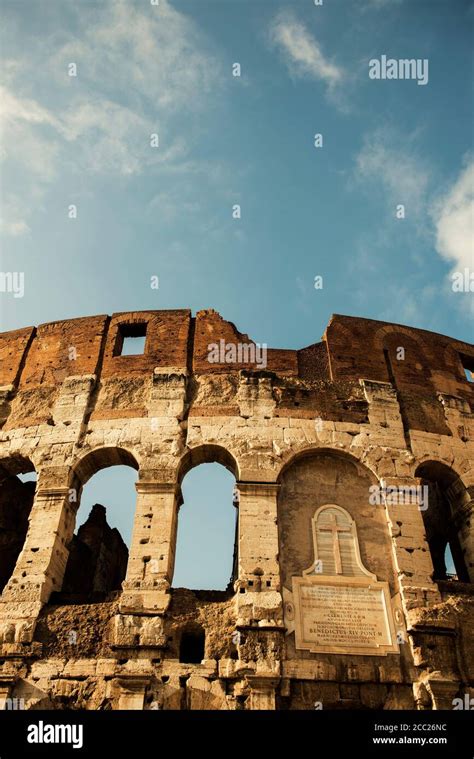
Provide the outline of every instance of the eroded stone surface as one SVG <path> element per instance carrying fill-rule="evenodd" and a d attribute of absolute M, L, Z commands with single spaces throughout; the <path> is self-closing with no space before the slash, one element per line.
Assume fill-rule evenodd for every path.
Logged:
<path fill-rule="evenodd" d="M 210 344 L 252 345 L 252 341 L 214 311 L 178 310 L 125 313 L 59 322 L 0 334 L 0 551 L 3 544 L 4 587 L 0 600 L 0 676 L 4 695 L 24 699 L 27 708 L 242 709 L 387 708 L 452 708 L 452 700 L 474 689 L 474 536 L 472 525 L 474 482 L 474 434 L 473 389 L 463 370 L 474 365 L 474 346 L 421 330 L 352 317 L 333 316 L 320 343 L 298 350 L 268 349 L 265 365 L 208 362 Z M 292 615 L 292 580 L 315 562 L 311 520 L 318 509 L 330 503 L 344 509 L 356 525 L 362 566 L 388 588 L 397 636 L 396 651 L 388 654 L 316 653 L 296 647 Z M 171 588 L 182 478 L 192 466 L 217 460 L 235 474 L 239 492 L 239 529 L 233 588 L 224 594 Z M 114 464 L 127 464 L 137 469 L 137 494 L 134 530 L 125 580 L 115 593 L 104 569 L 96 581 L 104 595 L 99 603 L 55 603 L 68 588 L 64 585 L 82 487 L 98 470 Z M 119 355 L 125 333 L 146 328 L 146 351 L 140 356 Z M 461 582 L 443 576 L 445 540 L 451 540 Z M 30 484 L 22 487 L 15 475 L 35 469 L 39 476 L 33 504 Z M 194 646 L 201 661 L 181 661 L 185 634 Z M 389 491 L 416 493 L 415 500 L 390 499 Z M 101 539 L 111 547 L 114 539 L 103 529 Z M 372 499 L 374 486 L 384 493 L 378 501 Z M 429 492 L 428 509 L 423 506 L 423 487 Z"/>

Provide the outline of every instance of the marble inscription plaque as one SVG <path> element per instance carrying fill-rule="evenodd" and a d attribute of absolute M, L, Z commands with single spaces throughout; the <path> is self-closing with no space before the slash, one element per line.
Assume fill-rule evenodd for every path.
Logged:
<path fill-rule="evenodd" d="M 296 648 L 314 652 L 380 655 L 398 651 L 389 592 L 387 583 L 352 577 L 334 576 L 293 577 L 293 597 L 295 609 L 295 622 Z"/>

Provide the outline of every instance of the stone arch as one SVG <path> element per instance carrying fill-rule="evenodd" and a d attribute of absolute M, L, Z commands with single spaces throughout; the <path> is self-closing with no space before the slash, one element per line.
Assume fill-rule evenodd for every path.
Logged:
<path fill-rule="evenodd" d="M 441 478 L 445 482 L 451 484 L 457 480 L 463 481 L 457 469 L 459 468 L 450 461 L 434 456 L 431 454 L 426 454 L 425 456 L 419 457 L 413 466 L 415 468 L 413 473 L 415 477 L 421 477 L 420 472 L 424 470 L 436 475 Z"/>
<path fill-rule="evenodd" d="M 393 334 L 397 334 L 399 333 L 405 335 L 412 340 L 420 345 L 421 350 L 426 360 L 426 344 L 421 335 L 411 328 L 400 325 L 392 325 L 386 325 L 379 328 L 374 335 L 374 346 L 379 350 L 383 350 L 387 336 Z"/>
<path fill-rule="evenodd" d="M 217 523 L 221 538 L 219 549 L 216 553 L 213 571 L 216 580 L 228 589 L 236 578 L 238 551 L 238 513 L 231 508 L 238 505 L 237 498 L 236 483 L 232 491 L 232 482 L 222 483 L 222 473 L 209 471 L 211 477 L 216 476 L 214 483 L 225 508 L 212 516 L 212 501 L 202 502 L 202 483 L 197 475 L 198 489 L 187 493 L 186 503 L 193 505 L 195 494 L 202 507 L 203 520 L 195 526 L 192 546 L 190 547 L 190 527 L 196 519 L 196 512 L 192 509 L 183 513 L 180 508 L 184 502 L 181 487 L 184 479 L 190 472 L 205 464 L 218 464 L 229 472 L 238 482 L 239 468 L 236 458 L 226 447 L 213 444 L 205 444 L 188 449 L 180 461 L 177 470 L 178 490 L 176 506 L 176 524 L 172 539 L 172 551 L 177 561 L 179 572 L 173 560 L 172 583 L 176 592 L 176 582 L 189 589 L 190 578 L 188 564 L 195 547 L 199 541 L 203 549 L 210 549 L 210 539 L 215 539 L 214 534 Z M 226 563 L 229 556 L 229 571 L 225 578 L 220 573 L 224 574 L 224 563 Z M 181 577 L 180 581 L 176 580 L 177 576 Z M 227 484 L 230 488 L 227 494 Z M 181 523 L 183 517 L 187 520 Z M 212 488 L 210 494 L 212 499 Z"/>
<path fill-rule="evenodd" d="M 38 468 L 35 464 L 32 458 L 18 453 L 13 453 L 1 459 L 0 460 L 0 484 L 6 478 L 10 476 L 16 476 L 20 474 L 26 474 L 34 471 L 38 472 Z"/>
<path fill-rule="evenodd" d="M 66 602 L 70 596 L 84 596 L 89 601 L 100 600 L 110 592 L 120 589 L 126 573 L 129 555 L 128 549 L 119 530 L 111 527 L 106 507 L 113 505 L 95 503 L 83 524 L 75 531 L 78 521 L 78 514 L 84 487 L 96 474 L 105 469 L 117 466 L 126 466 L 139 471 L 139 459 L 129 449 L 118 446 L 103 446 L 89 451 L 73 464 L 70 474 L 70 483 L 69 498 L 72 513 L 68 533 L 64 538 L 68 550 L 67 561 L 61 583 L 61 591 Z M 133 511 L 135 521 L 135 507 Z"/>
<path fill-rule="evenodd" d="M 122 446 L 101 446 L 87 452 L 74 462 L 71 472 L 71 487 L 74 488 L 82 489 L 92 476 L 103 469 L 113 466 L 120 465 L 130 466 L 138 471 L 140 466 L 138 457 L 128 449 Z"/>
<path fill-rule="evenodd" d="M 330 454 L 344 459 L 357 467 L 361 467 L 372 475 L 373 484 L 377 484 L 380 479 L 376 471 L 370 463 L 361 460 L 356 454 L 337 448 L 332 448 L 328 446 L 320 446 L 303 444 L 301 447 L 294 448 L 283 457 L 276 474 L 275 481 L 279 483 L 287 470 L 301 459 L 310 458 L 316 455 L 323 455 Z"/>
<path fill-rule="evenodd" d="M 192 448 L 188 448 L 178 464 L 177 477 L 178 484 L 181 485 L 182 481 L 187 473 L 192 469 L 204 463 L 217 463 L 222 465 L 233 474 L 238 482 L 240 469 L 236 456 L 223 446 L 214 444 L 202 444 Z"/>
<path fill-rule="evenodd" d="M 412 465 L 413 477 L 420 476 L 416 473 L 424 466 L 433 464 L 439 473 L 446 472 L 446 476 L 450 480 L 451 484 L 457 479 L 467 491 L 474 494 L 474 469 L 473 462 L 466 458 L 455 457 L 451 455 L 445 458 L 430 452 L 424 455 L 418 456 Z M 447 470 L 451 473 L 450 475 Z"/>
<path fill-rule="evenodd" d="M 428 357 L 428 350 L 425 342 L 419 334 L 408 328 L 396 325 L 389 325 L 378 329 L 373 340 L 377 350 L 382 351 L 389 376 L 391 382 L 406 392 L 425 391 L 427 382 L 432 382 L 431 362 Z M 401 346 L 406 352 L 400 360 L 397 355 L 397 350 Z"/>
<path fill-rule="evenodd" d="M 279 485 L 278 504 L 279 556 L 282 584 L 290 589 L 292 576 L 301 576 L 314 562 L 313 518 L 320 508 L 331 504 L 347 512 L 355 524 L 359 541 L 361 562 L 370 573 L 387 582 L 395 589 L 396 579 L 393 562 L 386 559 L 392 555 L 392 546 L 388 526 L 386 510 L 383 505 L 371 504 L 371 488 L 378 483 L 378 478 L 372 470 L 354 456 L 343 451 L 326 448 L 303 448 L 284 463 L 278 476 Z"/>
<path fill-rule="evenodd" d="M 12 576 L 26 540 L 29 524 L 29 519 L 37 485 L 33 482 L 23 482 L 19 479 L 19 475 L 37 471 L 31 459 L 17 454 L 4 459 L 0 460 L 0 595 Z"/>
<path fill-rule="evenodd" d="M 428 488 L 428 508 L 422 512 L 434 569 L 433 579 L 438 580 L 447 579 L 444 556 L 447 544 L 450 547 L 456 569 L 457 579 L 466 582 L 474 582 L 474 536 L 472 526 L 474 502 L 472 489 L 467 488 L 459 474 L 448 464 L 432 458 L 427 458 L 416 466 L 415 476 L 421 479 L 422 485 Z"/>

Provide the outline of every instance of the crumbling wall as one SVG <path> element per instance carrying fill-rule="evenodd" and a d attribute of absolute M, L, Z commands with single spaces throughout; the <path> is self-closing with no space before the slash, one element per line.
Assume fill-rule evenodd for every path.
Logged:
<path fill-rule="evenodd" d="M 110 623 L 118 608 L 118 598 L 106 602 L 90 604 L 49 604 L 42 609 L 35 632 L 35 641 L 41 643 L 43 659 L 63 659 L 70 660 L 98 659 L 110 656 L 110 638 L 109 633 Z"/>
<path fill-rule="evenodd" d="M 0 596 L 0 675 L 3 689 L 13 696 L 24 694 L 29 708 L 150 709 L 313 709 L 320 701 L 324 708 L 451 708 L 454 697 L 474 688 L 472 624 L 474 453 L 473 387 L 463 370 L 474 361 L 474 347 L 446 336 L 372 320 L 333 315 L 322 340 L 299 350 L 268 349 L 263 364 L 208 360 L 211 344 L 256 346 L 251 339 L 214 311 L 177 310 L 122 313 L 57 322 L 0 335 L 0 521 L 5 585 Z M 313 652 L 298 648 L 284 596 L 290 585 L 314 560 L 310 522 L 318 506 L 331 502 L 345 509 L 356 523 L 362 561 L 377 580 L 388 582 L 398 638 L 387 656 Z M 191 467 L 211 461 L 223 463 L 235 476 L 239 493 L 236 575 L 232 590 L 223 594 L 172 588 L 182 478 Z M 436 581 L 420 503 L 370 502 L 370 488 L 418 489 L 428 469 L 437 478 L 437 465 L 450 473 L 446 484 L 452 527 L 459 535 L 468 582 Z M 125 552 L 120 537 L 106 525 L 104 512 L 98 507 L 74 539 L 75 520 L 83 486 L 96 471 L 120 462 L 138 469 L 135 526 L 124 580 Z M 204 631 L 204 652 L 201 662 L 180 662 L 180 645 L 185 631 Z M 33 504 L 12 508 L 18 493 L 32 493 L 33 485 L 21 486 L 11 476 L 34 467 L 39 476 Z M 128 329 L 147 334 L 143 355 L 121 356 L 121 346 Z M 88 603 L 73 594 L 78 585 L 89 594 Z M 9 552 L 14 542 L 17 557 L 13 568 Z M 439 509 L 438 499 L 430 498 L 429 508 Z"/>

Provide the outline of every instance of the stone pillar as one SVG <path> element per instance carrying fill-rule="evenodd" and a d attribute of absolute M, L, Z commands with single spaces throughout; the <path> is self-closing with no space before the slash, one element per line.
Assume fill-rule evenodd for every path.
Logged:
<path fill-rule="evenodd" d="M 385 478 L 381 484 L 385 491 L 385 499 L 393 550 L 394 561 L 397 572 L 402 604 L 408 619 L 412 609 L 423 607 L 440 602 L 441 598 L 437 585 L 432 581 L 433 567 L 430 551 L 426 538 L 422 512 L 429 504 L 421 503 L 418 498 L 419 488 L 422 484 L 421 478 Z"/>
<path fill-rule="evenodd" d="M 459 691 L 460 685 L 459 681 L 449 677 L 444 677 L 441 673 L 435 672 L 428 676 L 424 682 L 432 700 L 433 709 L 438 710 L 452 710 L 454 699 Z"/>
<path fill-rule="evenodd" d="M 176 538 L 178 501 L 180 490 L 177 483 L 165 483 L 142 479 L 136 483 L 137 499 L 131 548 L 118 614 L 114 620 L 111 643 L 116 648 L 135 648 L 139 646 L 149 649 L 161 649 L 167 644 L 163 628 L 163 616 L 171 600 L 170 589 L 174 565 Z"/>
<path fill-rule="evenodd" d="M 121 612 L 141 611 L 141 613 L 164 612 L 170 601 L 169 591 L 171 584 L 174 566 L 176 540 L 178 500 L 180 490 L 178 484 L 141 480 L 136 483 L 137 495 L 136 509 L 130 554 L 120 607 Z"/>
<path fill-rule="evenodd" d="M 75 506 L 69 502 L 70 492 L 69 487 L 53 487 L 43 488 L 39 485 L 30 515 L 27 536 L 13 573 L 2 595 L 2 601 L 28 602 L 37 601 L 42 604 L 47 602 L 52 592 L 61 589 L 69 552 L 68 545 L 72 537 L 74 529 Z"/>
<path fill-rule="evenodd" d="M 469 582 L 474 583 L 474 531 L 471 526 L 474 515 L 474 500 L 469 500 L 452 508 L 452 521 L 454 528 L 457 533 L 460 546 L 463 554 L 464 562 L 469 579 Z"/>
<path fill-rule="evenodd" d="M 402 417 L 396 389 L 390 383 L 361 379 L 360 382 L 369 405 L 368 412 L 370 427 L 370 435 L 372 440 L 376 440 L 377 445 L 393 448 L 405 449 L 407 445 Z"/>
<path fill-rule="evenodd" d="M 401 602 L 404 610 L 413 662 L 419 673 L 417 681 L 425 685 L 414 688 L 414 696 L 419 709 L 429 708 L 440 709 L 453 707 L 450 702 L 459 687 L 454 670 L 455 664 L 447 655 L 448 648 L 444 649 L 448 624 L 439 625 L 425 612 L 442 600 L 437 584 L 432 581 L 433 567 L 428 543 L 426 539 L 423 512 L 430 507 L 427 491 L 422 490 L 423 483 L 420 478 L 407 478 L 386 479 L 382 484 L 386 489 L 386 505 L 392 539 L 394 561 L 397 570 Z M 433 644 L 439 647 L 439 671 L 431 673 L 431 651 Z"/>
<path fill-rule="evenodd" d="M 281 678 L 262 676 L 257 676 L 248 675 L 247 680 L 251 689 L 250 696 L 250 710 L 276 710 L 276 688 Z"/>
<path fill-rule="evenodd" d="M 237 487 L 239 492 L 238 563 L 238 581 L 240 586 L 252 587 L 252 583 L 262 589 L 266 587 L 279 587 L 277 508 L 277 496 L 280 485 L 273 483 L 260 483 L 238 482 Z M 260 570 L 256 575 L 255 570 Z"/>
<path fill-rule="evenodd" d="M 119 710 L 143 710 L 144 706 L 145 691 L 150 678 L 141 676 L 125 676 L 118 678 L 117 683 L 120 689 L 118 707 Z"/>
<path fill-rule="evenodd" d="M 24 545 L 18 559 L 12 575 L 0 598 L 0 643 L 6 644 L 11 653 L 19 646 L 32 643 L 37 618 L 43 604 L 47 603 L 53 591 L 60 591 L 69 554 L 68 547 L 74 531 L 76 504 L 70 501 L 71 490 L 65 486 L 55 486 L 55 482 L 68 483 L 69 470 L 61 469 L 49 470 L 43 470 L 40 474 L 37 489 L 29 518 L 29 526 Z"/>
<path fill-rule="evenodd" d="M 8 700 L 14 684 L 14 680 L 8 676 L 6 678 L 0 674 L 0 711 L 6 710 Z"/>
<path fill-rule="evenodd" d="M 234 586 L 237 594 L 236 599 L 238 608 L 239 624 L 244 625 L 257 623 L 261 626 L 280 626 L 282 622 L 282 604 L 280 590 L 280 577 L 278 559 L 277 497 L 279 485 L 275 483 L 238 482 L 237 486 L 239 494 L 238 561 L 238 577 Z"/>

